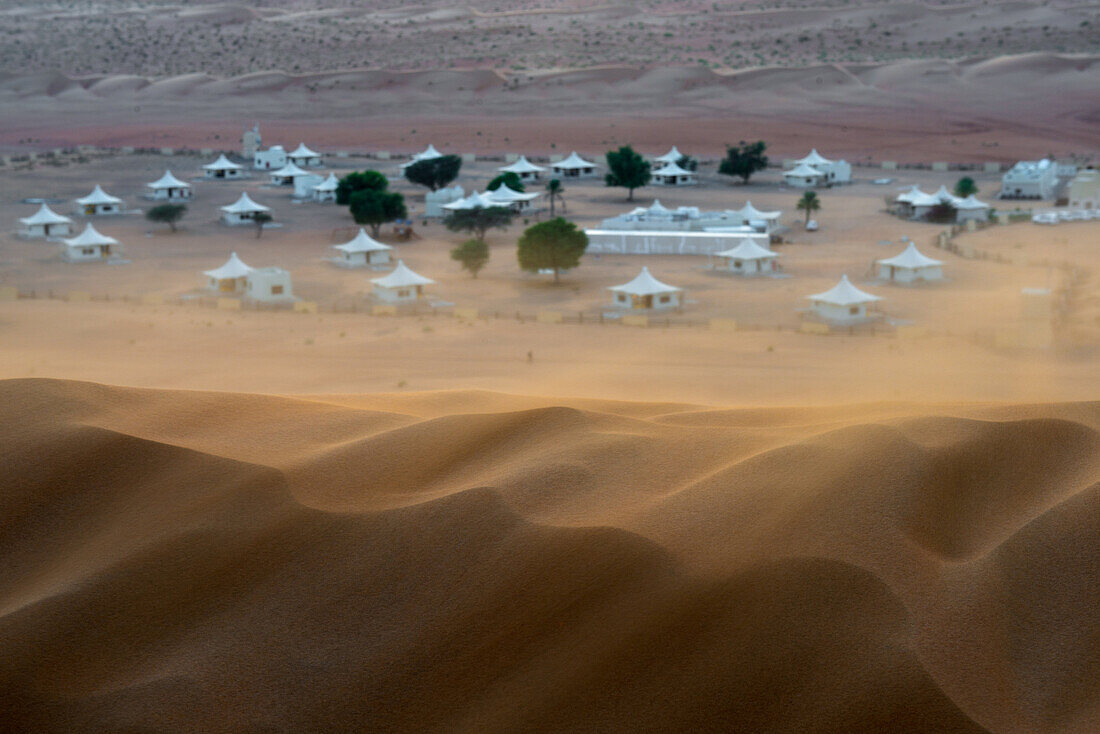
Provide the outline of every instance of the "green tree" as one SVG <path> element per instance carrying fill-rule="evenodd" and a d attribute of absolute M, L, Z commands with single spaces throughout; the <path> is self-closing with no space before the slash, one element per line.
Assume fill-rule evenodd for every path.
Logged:
<path fill-rule="evenodd" d="M 816 193 L 812 191 L 807 191 L 802 194 L 796 205 L 796 209 L 805 212 L 805 224 L 808 224 L 812 213 L 820 210 L 820 201 Z"/>
<path fill-rule="evenodd" d="M 963 198 L 977 194 L 979 190 L 973 178 L 969 177 L 962 177 L 957 182 L 954 189 L 954 194 L 959 197 Z"/>
<path fill-rule="evenodd" d="M 561 270 L 577 267 L 588 245 L 588 236 L 574 224 L 559 217 L 529 227 L 519 238 L 517 246 L 517 256 L 520 268 L 526 271 L 535 272 L 545 269 L 552 269 L 554 273 L 554 282 L 558 283 Z"/>
<path fill-rule="evenodd" d="M 550 217 L 554 219 L 555 213 L 555 200 L 561 201 L 562 206 L 562 211 L 565 212 L 565 204 L 563 196 L 564 188 L 560 180 L 556 178 L 548 180 L 545 188 L 549 199 L 550 209 Z"/>
<path fill-rule="evenodd" d="M 431 191 L 435 191 L 453 182 L 457 177 L 461 168 L 462 160 L 458 155 L 445 155 L 440 157 L 419 161 L 408 166 L 404 170 L 406 178 L 411 183 L 427 187 Z"/>
<path fill-rule="evenodd" d="M 447 229 L 454 232 L 470 232 L 480 241 L 484 241 L 486 233 L 491 228 L 503 229 L 510 225 L 515 214 L 509 207 L 494 206 L 492 207 L 479 207 L 455 210 L 445 217 L 443 222 Z"/>
<path fill-rule="evenodd" d="M 187 211 L 186 205 L 180 204 L 162 204 L 153 207 L 146 211 L 146 219 L 152 222 L 168 224 L 172 233 L 177 231 L 177 223 Z"/>
<path fill-rule="evenodd" d="M 684 155 L 677 161 L 677 165 L 684 170 L 692 171 L 696 171 L 698 166 L 698 160 L 692 157 L 693 156 Z"/>
<path fill-rule="evenodd" d="M 738 146 L 728 146 L 726 156 L 721 162 L 718 170 L 719 174 L 737 177 L 739 176 L 745 185 L 754 172 L 767 168 L 768 158 L 764 153 L 766 149 L 766 142 L 760 141 L 749 144 L 742 140 Z"/>
<path fill-rule="evenodd" d="M 369 190 L 356 191 L 351 197 L 349 207 L 353 219 L 357 224 L 370 226 L 372 236 L 377 237 L 382 224 L 407 217 L 407 209 L 402 194 L 396 192 Z"/>
<path fill-rule="evenodd" d="M 606 174 L 605 179 L 606 185 L 610 187 L 622 187 L 628 189 L 627 201 L 633 201 L 633 193 L 635 189 L 647 185 L 651 178 L 651 164 L 629 146 L 622 146 L 616 151 L 610 151 L 606 154 L 606 158 L 610 172 Z"/>
<path fill-rule="evenodd" d="M 256 238 L 258 239 L 262 236 L 264 225 L 271 222 L 273 218 L 268 212 L 257 212 L 253 214 L 252 219 L 256 229 Z"/>
<path fill-rule="evenodd" d="M 360 172 L 351 172 L 339 180 L 336 191 L 336 203 L 343 206 L 349 205 L 352 194 L 364 190 L 385 191 L 388 187 L 388 180 L 384 174 L 374 170 L 368 170 Z"/>
<path fill-rule="evenodd" d="M 521 193 L 525 192 L 525 187 L 519 175 L 513 172 L 505 172 L 492 179 L 486 189 L 490 191 L 495 191 L 502 185 L 506 185 L 513 190 Z"/>
<path fill-rule="evenodd" d="M 479 272 L 489 260 L 490 254 L 488 246 L 483 240 L 469 239 L 451 250 L 450 255 L 452 260 L 460 262 L 463 269 L 471 273 L 472 277 L 476 279 Z"/>

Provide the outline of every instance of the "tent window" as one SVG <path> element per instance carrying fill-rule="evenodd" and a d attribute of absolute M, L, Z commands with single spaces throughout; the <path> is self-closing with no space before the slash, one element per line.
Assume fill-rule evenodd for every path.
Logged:
<path fill-rule="evenodd" d="M 859 312 L 859 307 L 857 306 L 853 306 L 849 307 L 849 314 L 852 315 L 857 315 Z"/>
<path fill-rule="evenodd" d="M 670 296 L 666 295 L 661 295 L 663 296 L 660 296 L 659 302 L 663 304 L 669 303 L 671 299 Z"/>
<path fill-rule="evenodd" d="M 407 289 L 403 289 L 398 291 L 398 297 L 403 298 L 407 297 L 410 295 L 410 291 Z"/>
<path fill-rule="evenodd" d="M 284 287 L 281 285 L 273 285 L 271 288 L 271 295 L 281 295 L 284 291 Z"/>
<path fill-rule="evenodd" d="M 90 256 L 95 254 L 95 250 L 94 248 L 86 247 L 87 248 L 82 248 L 82 254 Z"/>

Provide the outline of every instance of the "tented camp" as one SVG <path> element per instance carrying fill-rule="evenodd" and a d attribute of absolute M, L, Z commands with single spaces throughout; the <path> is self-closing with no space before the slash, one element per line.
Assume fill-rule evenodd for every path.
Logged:
<path fill-rule="evenodd" d="M 266 267 L 268 268 L 251 269 L 246 277 L 244 297 L 259 302 L 277 303 L 295 300 L 292 292 L 290 272 L 277 267 Z"/>
<path fill-rule="evenodd" d="M 780 229 L 781 211 L 762 211 L 753 206 L 750 200 L 740 209 L 735 211 L 736 215 L 740 218 L 741 224 L 750 226 L 756 231 L 770 234 Z"/>
<path fill-rule="evenodd" d="M 417 274 L 405 265 L 401 259 L 397 264 L 393 271 L 384 277 L 371 279 L 374 295 L 383 302 L 398 304 L 418 301 L 424 296 L 423 287 L 436 281 Z"/>
<path fill-rule="evenodd" d="M 244 167 L 231 161 L 222 153 L 215 162 L 203 165 L 204 173 L 204 177 L 208 179 L 236 179 L 244 177 Z"/>
<path fill-rule="evenodd" d="M 485 197 L 496 205 L 509 207 L 518 213 L 531 209 L 533 201 L 540 196 L 540 192 L 517 192 L 505 184 L 501 184 L 497 189 L 485 193 Z"/>
<path fill-rule="evenodd" d="M 895 257 L 877 260 L 879 277 L 892 282 L 901 283 L 911 283 L 919 281 L 937 281 L 943 279 L 942 266 L 944 262 L 927 257 L 919 252 L 914 243 L 910 242 L 905 250 Z"/>
<path fill-rule="evenodd" d="M 552 171 L 557 175 L 568 178 L 589 178 L 597 176 L 597 165 L 581 158 L 575 150 L 568 157 L 561 161 L 557 162 L 551 164 Z"/>
<path fill-rule="evenodd" d="M 658 170 L 653 172 L 653 180 L 655 184 L 673 186 L 696 185 L 698 182 L 695 172 L 682 168 L 677 162 L 671 162 L 666 164 Z"/>
<path fill-rule="evenodd" d="M 469 209 L 498 207 L 506 205 L 493 199 L 487 194 L 475 192 L 470 195 L 442 205 L 441 208 L 446 212 Z"/>
<path fill-rule="evenodd" d="M 814 169 L 822 174 L 819 184 L 842 184 L 851 182 L 851 165 L 845 160 L 830 160 L 819 154 L 816 149 L 812 149 L 809 155 L 794 162 L 796 168 L 804 166 Z"/>
<path fill-rule="evenodd" d="M 726 268 L 729 272 L 748 276 L 773 272 L 776 270 L 776 260 L 780 254 L 772 251 L 750 239 L 747 239 L 735 247 L 715 254 L 716 256 L 724 259 L 728 262 Z"/>
<path fill-rule="evenodd" d="M 954 211 L 954 222 L 961 223 L 971 219 L 980 220 L 988 219 L 990 209 L 989 205 L 979 200 L 972 194 L 965 198 L 956 197 L 942 185 L 938 191 L 933 194 L 927 194 L 914 185 L 911 189 L 897 196 L 895 200 L 895 209 L 899 216 L 915 219 L 923 219 L 936 207 L 943 205 L 950 206 Z"/>
<path fill-rule="evenodd" d="M 652 309 L 659 310 L 679 308 L 683 289 L 666 284 L 653 277 L 647 267 L 643 267 L 639 275 L 626 284 L 610 287 L 614 298 L 613 302 L 616 307 L 631 309 Z"/>
<path fill-rule="evenodd" d="M 97 184 L 89 195 L 75 200 L 78 213 L 88 216 L 110 215 L 121 213 L 122 199 L 108 194 Z"/>
<path fill-rule="evenodd" d="M 312 197 L 314 201 L 323 203 L 336 201 L 336 193 L 339 182 L 335 175 L 330 173 L 328 177 L 319 184 L 312 186 Z"/>
<path fill-rule="evenodd" d="M 304 143 L 300 143 L 298 147 L 287 155 L 288 161 L 289 162 L 302 167 L 320 167 L 322 164 L 322 158 L 321 154 L 314 151 L 307 147 Z"/>
<path fill-rule="evenodd" d="M 223 294 L 244 294 L 246 287 L 246 278 L 253 269 L 240 260 L 236 252 L 232 252 L 226 263 L 215 269 L 203 272 L 208 290 Z"/>
<path fill-rule="evenodd" d="M 845 273 L 837 285 L 825 292 L 807 296 L 811 303 L 811 310 L 822 319 L 829 322 L 846 325 L 859 323 L 870 320 L 876 315 L 869 313 L 869 306 L 883 299 L 865 292 L 852 285 Z"/>
<path fill-rule="evenodd" d="M 33 216 L 19 219 L 22 226 L 18 233 L 23 238 L 45 238 L 59 236 L 66 236 L 71 234 L 71 220 L 67 217 L 54 213 L 44 202 Z"/>
<path fill-rule="evenodd" d="M 192 190 L 189 184 L 178 179 L 169 170 L 159 179 L 146 185 L 151 191 L 150 198 L 159 201 L 183 201 L 192 199 Z"/>
<path fill-rule="evenodd" d="M 121 247 L 116 239 L 99 233 L 89 221 L 82 233 L 74 238 L 63 240 L 63 257 L 70 262 L 82 262 L 102 260 L 121 253 Z"/>
<path fill-rule="evenodd" d="M 783 173 L 783 177 L 786 184 L 793 187 L 802 188 L 811 188 L 822 184 L 825 179 L 825 175 L 822 171 L 803 163 L 790 170 Z"/>
<path fill-rule="evenodd" d="M 430 143 L 425 150 L 419 153 L 412 155 L 409 161 L 402 163 L 400 167 L 402 171 L 413 164 L 423 161 L 439 158 L 444 156 Z"/>
<path fill-rule="evenodd" d="M 446 205 L 461 200 L 465 197 L 464 189 L 457 184 L 453 186 L 442 188 L 436 191 L 430 191 L 425 194 L 425 217 L 443 217 L 447 212 Z"/>
<path fill-rule="evenodd" d="M 521 181 L 533 181 L 538 179 L 541 173 L 547 169 L 531 163 L 526 157 L 521 155 L 519 159 L 510 164 L 496 169 L 502 173 L 514 173 L 519 177 Z"/>
<path fill-rule="evenodd" d="M 270 179 L 272 184 L 283 186 L 293 186 L 296 178 L 304 177 L 314 175 L 304 170 L 292 162 L 288 162 L 287 165 L 270 173 Z"/>
<path fill-rule="evenodd" d="M 344 267 L 361 267 L 389 263 L 392 247 L 376 241 L 367 235 L 364 229 L 360 228 L 357 236 L 348 242 L 332 246 L 340 253 L 334 260 L 335 263 Z"/>
<path fill-rule="evenodd" d="M 254 168 L 261 170 L 276 170 L 285 166 L 289 160 L 284 148 L 280 145 L 276 145 L 264 150 L 259 150 L 254 153 Z"/>
<path fill-rule="evenodd" d="M 657 156 L 653 159 L 655 163 L 664 165 L 671 164 L 677 164 L 685 157 L 674 144 L 669 151 L 663 155 Z"/>
<path fill-rule="evenodd" d="M 262 212 L 271 212 L 270 208 L 253 201 L 246 192 L 242 192 L 240 198 L 232 204 L 221 207 L 223 223 L 232 226 L 251 224 L 256 214 Z"/>

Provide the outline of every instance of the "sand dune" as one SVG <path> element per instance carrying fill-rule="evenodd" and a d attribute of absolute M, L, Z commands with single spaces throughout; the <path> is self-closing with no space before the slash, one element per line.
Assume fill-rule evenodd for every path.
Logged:
<path fill-rule="evenodd" d="M 1 383 L 0 460 L 7 469 L 0 510 L 0 705 L 11 728 L 41 731 L 194 730 L 551 731 L 912 731 L 1083 732 L 1096 730 L 1100 624 L 1095 583 L 1100 533 L 1100 404 L 870 405 L 844 408 L 722 409 L 691 405 L 535 398 L 474 391 L 299 399 L 225 393 L 143 390 L 55 380 L 9 380 Z"/>

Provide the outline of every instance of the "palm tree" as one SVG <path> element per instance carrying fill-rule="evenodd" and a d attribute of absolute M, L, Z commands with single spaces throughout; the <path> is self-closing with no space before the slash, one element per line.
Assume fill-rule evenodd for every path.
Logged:
<path fill-rule="evenodd" d="M 808 225 L 812 212 L 817 212 L 820 208 L 820 201 L 814 191 L 807 191 L 802 196 L 797 203 L 796 209 L 806 213 L 806 217 L 805 224 Z"/>
<path fill-rule="evenodd" d="M 549 181 L 546 186 L 546 190 L 549 197 L 550 207 L 550 217 L 554 219 L 555 213 L 555 200 L 560 200 L 562 207 L 562 211 L 565 212 L 565 204 L 563 196 L 564 188 L 559 179 L 555 178 Z"/>
<path fill-rule="evenodd" d="M 978 193 L 978 188 L 973 178 L 968 176 L 960 178 L 956 184 L 954 191 L 954 194 L 959 197 L 964 198 Z"/>

